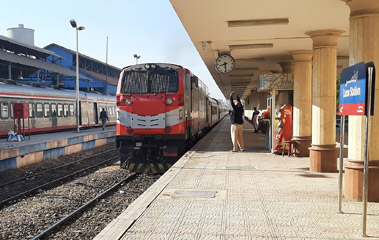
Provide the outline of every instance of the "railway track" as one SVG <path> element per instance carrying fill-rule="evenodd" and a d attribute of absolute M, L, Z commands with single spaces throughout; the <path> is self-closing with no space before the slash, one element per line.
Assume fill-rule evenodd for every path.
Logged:
<path fill-rule="evenodd" d="M 136 174 L 135 173 L 131 173 L 126 177 L 112 186 L 101 193 L 99 194 L 95 197 L 73 211 L 52 225 L 48 228 L 44 230 L 39 234 L 32 239 L 35 240 L 40 239 L 43 237 L 51 233 L 57 228 L 63 225 L 73 218 L 78 214 L 83 212 L 92 205 L 98 200 L 117 188 L 127 181 L 128 181 L 133 178 Z"/>
<path fill-rule="evenodd" d="M 40 175 L 45 174 L 51 171 L 55 171 L 68 166 L 71 165 L 78 163 L 91 158 L 97 156 L 107 153 L 117 150 L 117 148 L 113 148 L 115 149 L 111 149 L 104 152 L 99 153 L 86 157 L 79 159 L 69 163 L 52 168 L 47 170 L 31 174 L 26 175 L 26 176 L 15 179 L 4 183 L 0 184 L 0 188 L 10 185 L 17 182 L 26 180 L 32 178 L 34 178 Z"/>
<path fill-rule="evenodd" d="M 9 203 L 17 201 L 19 199 L 24 196 L 28 196 L 34 193 L 47 188 L 54 185 L 79 175 L 85 172 L 107 163 L 115 161 L 117 159 L 118 161 L 118 155 L 113 157 L 112 157 L 82 169 L 65 175 L 44 183 L 22 192 L 6 198 L 0 201 L 0 209 L 2 208 Z M 59 166 L 61 167 L 54 168 L 47 171 L 41 172 L 37 174 L 31 175 L 32 176 L 40 175 L 45 174 L 52 171 L 56 171 L 58 169 L 63 169 L 61 168 L 65 166 Z M 104 154 L 104 151 L 103 153 L 97 154 L 93 156 L 87 157 L 66 165 L 71 165 L 73 164 L 84 160 L 90 158 Z M 29 175 L 28 177 L 20 178 L 10 182 L 14 183 L 31 178 L 30 177 Z M 9 181 L 8 184 L 3 184 L 3 186 L 1 187 L 9 186 Z M 110 151 L 106 151 L 106 153 Z"/>

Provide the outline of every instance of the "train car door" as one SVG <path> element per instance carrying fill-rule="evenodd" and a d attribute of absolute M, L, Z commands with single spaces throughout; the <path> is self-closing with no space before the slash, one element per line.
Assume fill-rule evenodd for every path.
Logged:
<path fill-rule="evenodd" d="M 82 111 L 80 110 L 82 110 L 81 106 L 81 102 L 79 102 L 79 126 L 83 125 L 82 124 Z"/>
<path fill-rule="evenodd" d="M 99 121 L 98 116 L 99 118 L 98 114 L 98 110 L 97 103 L 94 103 L 94 109 L 93 107 L 94 115 L 94 121 L 96 125 L 97 125 Z"/>

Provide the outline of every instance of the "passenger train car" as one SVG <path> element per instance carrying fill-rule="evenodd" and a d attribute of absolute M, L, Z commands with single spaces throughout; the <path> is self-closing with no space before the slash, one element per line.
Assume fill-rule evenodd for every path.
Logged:
<path fill-rule="evenodd" d="M 163 172 L 172 165 L 197 138 L 212 127 L 228 113 L 228 107 L 222 102 L 208 96 L 207 88 L 193 73 L 179 65 L 158 63 L 150 63 L 148 64 L 141 64 L 125 67 L 121 72 L 117 90 L 117 107 L 118 111 L 116 144 L 119 149 L 122 167 L 138 172 Z"/>
<path fill-rule="evenodd" d="M 76 128 L 76 93 L 74 90 L 60 89 L 56 89 L 48 87 L 35 87 L 28 85 L 17 84 L 12 81 L 3 80 L 0 84 L 0 136 L 7 136 L 9 129 L 14 129 L 13 108 L 14 103 L 29 103 L 30 131 L 31 133 L 61 130 L 66 129 L 72 129 Z M 108 124 L 116 124 L 116 97 L 112 96 L 86 92 L 80 92 L 79 117 L 79 123 L 81 127 L 92 127 L 101 125 L 99 118 L 102 108 L 106 109 L 109 119 Z M 27 120 L 25 120 L 25 129 L 28 125 Z"/>

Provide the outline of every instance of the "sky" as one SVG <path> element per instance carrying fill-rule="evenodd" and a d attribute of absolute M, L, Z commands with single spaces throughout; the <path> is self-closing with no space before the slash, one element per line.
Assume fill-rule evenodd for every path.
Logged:
<path fill-rule="evenodd" d="M 79 52 L 104 62 L 106 61 L 106 40 L 108 36 L 108 63 L 119 68 L 134 64 L 136 60 L 132 55 L 137 54 L 141 56 L 137 63 L 152 62 L 160 62 L 178 64 L 187 68 L 200 78 L 208 87 L 211 96 L 220 99 L 224 99 L 223 95 L 217 86 L 175 12 L 169 0 L 42 0 L 14 0 L 2 2 L 2 12 L 0 16 L 0 35 L 8 36 L 7 29 L 23 24 L 25 28 L 35 29 L 34 40 L 35 45 L 42 48 L 52 43 L 56 43 L 72 50 L 76 50 L 76 38 L 75 31 L 68 22 L 74 18 L 79 26 L 84 26 L 85 30 L 79 32 Z"/>

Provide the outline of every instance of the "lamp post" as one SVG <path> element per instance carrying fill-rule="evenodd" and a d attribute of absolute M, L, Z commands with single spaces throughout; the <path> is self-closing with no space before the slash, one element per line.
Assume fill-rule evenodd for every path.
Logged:
<path fill-rule="evenodd" d="M 80 97 L 79 92 L 79 65 L 78 40 L 78 33 L 80 30 L 84 30 L 86 28 L 83 26 L 77 27 L 77 24 L 75 20 L 71 18 L 70 22 L 71 26 L 76 29 L 76 120 L 77 132 L 79 132 L 79 101 Z"/>
<path fill-rule="evenodd" d="M 136 60 L 136 64 L 138 64 L 138 59 L 142 56 L 135 54 L 133 56 Z"/>

